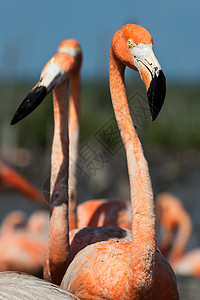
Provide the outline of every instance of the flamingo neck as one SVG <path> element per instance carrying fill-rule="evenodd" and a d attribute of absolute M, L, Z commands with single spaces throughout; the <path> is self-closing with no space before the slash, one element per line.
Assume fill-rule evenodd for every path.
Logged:
<path fill-rule="evenodd" d="M 1 161 L 0 163 L 0 180 L 1 184 L 2 184 L 9 187 L 14 188 L 22 193 L 31 199 L 32 199 L 38 202 L 41 202 L 42 198 L 42 195 L 40 191 L 30 183 L 22 176 L 15 171 L 10 168 L 2 163 Z"/>
<path fill-rule="evenodd" d="M 77 173 L 76 168 L 77 170 L 78 156 L 79 137 L 80 125 L 80 69 L 72 74 L 71 79 L 71 93 L 69 99 L 69 158 L 70 156 L 69 163 L 69 230 L 77 228 Z"/>
<path fill-rule="evenodd" d="M 116 118 L 126 152 L 130 185 L 132 217 L 132 242 L 129 269 L 122 298 L 129 299 L 131 294 L 136 299 L 146 299 L 147 294 L 151 291 L 153 282 L 156 251 L 156 229 L 153 196 L 150 177 L 147 162 L 144 156 L 141 144 L 138 137 L 133 124 L 128 106 L 125 89 L 124 76 L 125 67 L 118 61 L 111 48 L 109 71 L 109 77 L 112 102 Z"/>
<path fill-rule="evenodd" d="M 178 223 L 177 225 L 178 229 L 176 237 L 174 240 L 172 247 L 172 248 L 169 254 L 168 259 L 169 262 L 172 267 L 175 267 L 176 264 L 183 255 L 189 240 L 192 230 L 192 225 L 191 220 L 189 216 L 186 212 L 182 211 L 183 212 L 179 212 L 179 220 L 176 222 Z"/>
<path fill-rule="evenodd" d="M 51 165 L 51 175 L 50 198 L 50 205 L 51 213 L 49 227 L 49 238 L 47 260 L 45 265 L 49 270 L 49 278 L 44 278 L 52 281 L 53 283 L 60 284 L 66 270 L 67 261 L 69 254 L 69 237 L 68 214 L 68 166 L 69 162 L 68 129 L 68 119 L 67 96 L 66 83 L 64 83 L 56 88 L 53 93 L 54 113 L 54 135 L 52 148 Z M 44 274 L 46 273 L 44 269 Z"/>

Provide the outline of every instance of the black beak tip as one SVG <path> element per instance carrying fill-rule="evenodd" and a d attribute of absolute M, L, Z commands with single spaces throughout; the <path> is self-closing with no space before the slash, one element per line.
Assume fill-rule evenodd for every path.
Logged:
<path fill-rule="evenodd" d="M 21 120 L 23 119 L 36 109 L 39 105 L 44 99 L 47 94 L 47 92 L 46 87 L 42 86 L 38 86 L 30 92 L 29 93 L 25 98 L 19 107 L 14 116 L 10 124 L 13 125 L 17 123 Z"/>
<path fill-rule="evenodd" d="M 10 125 L 14 125 L 18 122 L 17 113 L 16 113 L 10 123 Z"/>
<path fill-rule="evenodd" d="M 159 113 L 152 112 L 151 115 L 151 117 L 152 121 L 156 120 L 157 117 Z"/>
<path fill-rule="evenodd" d="M 147 93 L 148 98 L 149 102 L 151 116 L 153 121 L 156 119 L 163 105 L 165 99 L 166 91 L 166 81 L 164 73 L 163 74 L 162 70 L 159 70 L 155 76 L 153 77 L 148 90 Z"/>
<path fill-rule="evenodd" d="M 21 105 L 20 105 L 13 118 L 11 121 L 10 125 L 14 125 L 24 118 L 26 117 L 26 113 L 25 113 L 26 111 L 24 107 L 24 101 L 26 100 L 24 100 Z"/>

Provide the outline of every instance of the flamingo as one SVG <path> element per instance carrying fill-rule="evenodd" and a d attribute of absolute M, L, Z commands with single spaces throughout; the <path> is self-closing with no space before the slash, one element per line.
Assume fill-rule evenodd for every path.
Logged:
<path fill-rule="evenodd" d="M 186 247 L 190 238 L 192 230 L 192 224 L 191 219 L 189 215 L 184 208 L 181 202 L 178 198 L 171 194 L 166 192 L 160 194 L 156 197 L 157 213 L 162 234 L 160 243 L 159 244 L 159 248 L 165 256 L 171 265 L 173 269 L 177 275 L 190 276 L 200 277 L 200 248 L 199 248 L 186 252 Z M 175 238 L 173 239 L 174 234 L 175 234 Z"/>
<path fill-rule="evenodd" d="M 33 276 L 17 272 L 0 272 L 0 299 L 7 300 L 33 300 L 37 299 L 44 300 L 71 300 L 78 300 L 79 298 L 51 283 L 40 279 Z"/>
<path fill-rule="evenodd" d="M 44 200 L 41 191 L 36 188 L 21 175 L 4 164 L 4 163 L 0 161 L 0 183 L 2 186 L 14 188 L 18 190 L 30 199 L 37 202 L 43 202 Z"/>
<path fill-rule="evenodd" d="M 10 213 L 5 217 L 1 225 L 0 234 L 0 271 L 14 270 L 27 272 L 31 274 L 41 276 L 45 255 L 47 250 L 48 232 L 47 230 L 45 235 L 41 228 L 47 220 L 47 212 L 41 211 L 39 217 L 39 212 L 33 214 L 28 222 L 26 214 L 22 211 L 17 210 Z M 0 163 L 0 182 L 2 186 L 11 187 L 17 189 L 32 201 L 44 203 L 44 198 L 41 192 L 22 176 L 1 162 Z M 38 223 L 34 225 L 35 221 Z M 43 219 L 43 225 L 42 222 L 42 217 Z"/>
<path fill-rule="evenodd" d="M 124 229 L 113 226 L 93 228 L 85 228 L 72 231 L 69 236 L 68 203 L 68 163 L 69 159 L 68 118 L 67 91 L 66 84 L 78 67 L 77 60 L 71 55 L 65 52 L 59 52 L 46 64 L 41 73 L 40 80 L 25 98 L 12 119 L 11 124 L 14 124 L 21 120 L 33 111 L 53 89 L 54 117 L 54 132 L 51 160 L 50 206 L 50 214 L 49 229 L 48 248 L 44 266 L 44 278 L 59 285 L 69 264 L 77 253 L 89 244 L 104 240 L 117 240 L 130 241 L 130 234 Z M 72 250 L 70 253 L 70 242 Z"/>
<path fill-rule="evenodd" d="M 26 215 L 21 211 L 13 211 L 5 217 L 3 221 L 1 226 L 0 247 L 0 271 L 22 271 L 33 275 L 40 276 L 42 275 L 43 266 L 47 250 L 48 238 L 48 232 L 47 227 L 49 215 L 46 211 L 38 211 L 33 213 L 28 220 Z"/>
<path fill-rule="evenodd" d="M 35 213 L 27 223 L 27 215 L 22 211 L 17 210 L 10 213 L 5 217 L 1 225 L 0 234 L 0 271 L 14 270 L 27 272 L 31 274 L 41 276 L 46 250 L 47 252 L 47 239 L 44 233 L 40 232 L 33 228 L 33 223 L 37 222 L 37 228 L 41 223 L 42 213 L 46 223 L 47 221 L 47 213 L 43 211 L 40 214 L 40 219 L 34 217 Z M 0 182 L 2 186 L 11 187 L 17 189 L 32 201 L 44 203 L 44 199 L 40 190 L 35 187 L 27 180 L 22 176 L 1 162 L 0 163 Z M 46 234 L 48 238 L 48 230 Z"/>
<path fill-rule="evenodd" d="M 142 27 L 138 25 L 129 24 L 122 27 L 113 37 L 110 54 L 109 77 L 112 102 L 118 125 L 124 145 L 127 157 L 131 194 L 132 222 L 132 242 L 103 241 L 93 244 L 86 247 L 76 255 L 68 268 L 61 284 L 61 287 L 71 292 L 82 299 L 163 299 L 179 299 L 175 276 L 170 266 L 159 251 L 156 248 L 156 223 L 152 190 L 147 163 L 129 112 L 125 89 L 124 78 L 125 67 L 127 66 L 139 72 L 146 87 L 149 101 L 152 119 L 155 120 L 162 106 L 165 96 L 165 78 L 160 66 L 153 52 L 151 35 Z"/>

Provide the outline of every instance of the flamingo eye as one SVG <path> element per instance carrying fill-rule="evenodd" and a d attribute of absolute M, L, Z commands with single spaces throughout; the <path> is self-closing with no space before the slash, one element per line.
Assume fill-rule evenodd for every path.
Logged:
<path fill-rule="evenodd" d="M 132 41 L 130 40 L 128 40 L 127 45 L 129 48 L 133 48 L 134 46 Z"/>

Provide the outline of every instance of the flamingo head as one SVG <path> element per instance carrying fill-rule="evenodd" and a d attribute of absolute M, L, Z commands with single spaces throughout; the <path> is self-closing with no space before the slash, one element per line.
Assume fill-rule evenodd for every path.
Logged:
<path fill-rule="evenodd" d="M 153 49 L 153 42 L 152 37 L 148 31 L 139 25 L 129 24 L 124 26 L 118 31 L 114 35 L 111 48 L 114 54 L 121 63 L 121 64 L 139 72 L 142 79 L 146 87 L 148 100 L 149 100 L 150 112 L 153 120 L 155 120 L 159 113 L 161 109 L 164 102 L 166 91 L 166 81 L 160 65 L 154 54 Z"/>
<path fill-rule="evenodd" d="M 64 53 L 58 53 L 53 56 L 44 67 L 41 73 L 40 80 L 35 86 L 28 94 L 20 105 L 11 122 L 11 125 L 15 124 L 24 118 L 36 109 L 49 93 L 55 88 L 62 84 L 67 82 L 70 78 L 72 73 L 76 70 L 76 61 L 72 56 L 68 54 L 63 52 Z"/>
<path fill-rule="evenodd" d="M 58 48 L 58 52 L 62 52 L 67 53 L 72 56 L 75 60 L 77 64 L 77 69 L 81 67 L 82 60 L 82 56 L 83 56 L 80 44 L 76 40 L 72 39 L 68 39 L 61 42 L 61 43 Z"/>

